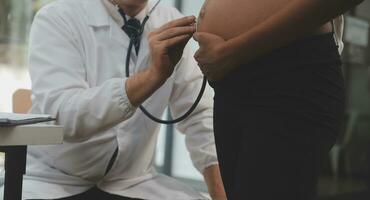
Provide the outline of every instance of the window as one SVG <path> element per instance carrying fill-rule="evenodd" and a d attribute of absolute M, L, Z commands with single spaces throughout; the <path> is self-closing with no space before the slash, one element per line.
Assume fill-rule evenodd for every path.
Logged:
<path fill-rule="evenodd" d="M 3 0 L 0 6 L 0 79 L 2 83 L 0 86 L 0 111 L 11 112 L 11 98 L 14 91 L 19 88 L 30 88 L 30 82 L 26 66 L 26 61 L 27 39 L 30 25 L 34 11 L 33 6 L 36 1 L 20 0 L 21 1 Z"/>
<path fill-rule="evenodd" d="M 188 152 L 185 145 L 185 136 L 176 130 L 174 134 L 173 156 L 172 167 L 173 176 L 187 179 L 199 181 L 199 182 L 203 183 L 203 176 L 195 168 L 192 163 Z M 198 16 L 198 14 L 204 1 L 202 0 L 183 0 L 181 3 L 181 8 L 182 6 L 181 12 L 186 15 L 193 15 Z M 193 39 L 190 41 L 192 48 L 197 48 L 198 46 L 196 42 Z M 203 185 L 200 189 L 205 190 L 204 183 Z"/>
<path fill-rule="evenodd" d="M 35 12 L 43 5 L 51 1 L 49 0 L 6 0 L 2 0 L 0 7 L 0 82 L 1 80 L 0 89 L 0 112 L 12 112 L 12 100 L 11 102 L 12 95 L 18 88 L 30 88 L 31 85 L 27 67 L 27 44 L 30 25 Z M 3 156 L 0 152 L 0 174 L 4 164 Z"/>
<path fill-rule="evenodd" d="M 162 0 L 162 2 L 172 6 L 175 6 L 175 0 Z M 156 0 L 150 0 L 153 1 L 158 1 Z"/>
<path fill-rule="evenodd" d="M 193 15 L 198 16 L 200 10 L 204 2 L 204 0 L 183 0 L 181 6 L 182 4 L 182 12 L 187 15 Z"/>
<path fill-rule="evenodd" d="M 162 127 L 159 139 L 156 160 L 156 164 L 159 165 L 161 170 L 168 175 L 170 175 L 178 178 L 189 183 L 194 187 L 200 190 L 206 191 L 206 187 L 203 181 L 203 176 L 197 171 L 193 165 L 188 152 L 186 148 L 185 141 L 185 136 L 181 133 L 172 127 L 161 126 Z M 181 5 L 182 9 L 180 10 L 183 14 L 188 15 L 193 15 L 197 16 L 199 12 L 204 1 L 202 0 L 184 0 L 182 1 L 177 1 L 175 4 L 174 0 L 172 5 Z M 198 46 L 196 42 L 192 39 L 191 44 L 192 48 L 197 48 Z"/>

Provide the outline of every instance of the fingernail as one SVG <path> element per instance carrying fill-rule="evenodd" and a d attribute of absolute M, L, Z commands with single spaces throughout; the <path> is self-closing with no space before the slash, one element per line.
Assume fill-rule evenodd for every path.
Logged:
<path fill-rule="evenodd" d="M 189 16 L 188 19 L 191 20 L 195 20 L 195 16 Z"/>

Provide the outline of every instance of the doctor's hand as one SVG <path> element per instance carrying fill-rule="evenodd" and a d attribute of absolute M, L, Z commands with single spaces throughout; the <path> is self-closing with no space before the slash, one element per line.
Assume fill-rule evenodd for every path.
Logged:
<path fill-rule="evenodd" d="M 207 185 L 209 194 L 212 199 L 213 200 L 227 200 L 226 194 L 225 192 L 223 183 L 220 172 L 219 165 L 213 165 L 204 169 L 203 173 L 204 179 Z"/>
<path fill-rule="evenodd" d="M 148 39 L 149 43 L 151 60 L 150 61 L 150 65 L 147 69 L 135 74 L 129 78 L 125 82 L 126 93 L 129 100 L 134 107 L 140 105 L 165 83 L 168 78 L 173 72 L 176 65 L 181 59 L 185 46 L 195 32 L 195 17 L 191 17 L 186 17 L 175 20 L 168 23 L 149 34 Z"/>
<path fill-rule="evenodd" d="M 227 43 L 224 39 L 217 35 L 204 32 L 198 32 L 194 34 L 194 38 L 198 43 L 200 47 L 194 56 L 202 72 L 207 78 L 208 80 L 213 81 L 217 81 L 222 79 L 235 67 L 232 58 L 232 52 L 229 51 L 227 47 Z"/>
<path fill-rule="evenodd" d="M 153 76 L 156 76 L 162 80 L 166 80 L 173 72 L 176 65 L 180 60 L 182 56 L 184 48 L 193 35 L 195 31 L 195 16 L 190 16 L 188 17 L 184 17 L 170 22 L 164 25 L 158 29 L 150 33 L 148 38 L 151 54 L 151 65 L 150 69 Z"/>
<path fill-rule="evenodd" d="M 133 75 L 125 82 L 126 93 L 132 105 L 137 106 L 141 104 L 163 85 L 173 72 L 176 65 L 182 57 L 183 51 L 186 44 L 193 35 L 195 31 L 195 17 L 186 17 L 172 21 L 168 23 L 156 30 L 150 33 L 148 37 L 151 58 L 150 65 L 147 69 Z"/>

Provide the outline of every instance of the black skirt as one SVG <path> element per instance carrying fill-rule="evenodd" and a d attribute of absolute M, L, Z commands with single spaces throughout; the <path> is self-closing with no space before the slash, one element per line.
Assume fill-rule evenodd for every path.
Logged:
<path fill-rule="evenodd" d="M 229 199 L 279 199 L 292 200 L 315 199 L 317 180 L 322 161 L 335 141 L 343 119 L 345 94 L 344 89 L 344 82 L 341 67 L 341 61 L 332 33 L 310 36 L 292 43 L 252 62 L 239 67 L 221 81 L 209 83 L 215 89 L 214 108 L 214 117 L 215 139 L 223 179 Z"/>

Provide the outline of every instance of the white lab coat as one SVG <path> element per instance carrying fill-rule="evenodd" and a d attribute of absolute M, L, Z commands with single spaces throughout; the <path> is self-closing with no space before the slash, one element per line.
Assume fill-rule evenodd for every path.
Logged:
<path fill-rule="evenodd" d="M 42 199 L 61 198 L 83 192 L 96 185 L 102 190 L 119 195 L 144 199 L 163 200 L 186 200 L 203 198 L 198 192 L 173 179 L 157 173 L 154 168 L 154 155 L 159 127 L 157 123 L 152 122 L 130 103 L 125 92 L 125 67 L 124 63 L 129 40 L 125 33 L 120 28 L 120 22 L 112 7 L 108 8 L 99 0 L 58 0 L 41 9 L 35 17 L 30 36 L 29 63 L 33 94 L 33 102 L 32 113 L 46 113 L 58 117 L 58 123 L 64 127 L 65 141 L 62 145 L 41 146 L 29 147 L 27 166 L 27 172 L 24 178 L 24 190 L 23 195 L 25 199 Z M 154 116 L 161 116 L 168 105 L 174 117 L 178 117 L 190 108 L 201 88 L 202 76 L 193 57 L 193 52 L 187 47 L 183 56 L 174 73 L 163 86 L 143 104 Z M 186 135 L 186 144 L 195 167 L 201 172 L 207 167 L 217 163 L 213 132 L 213 92 L 208 86 L 204 96 L 197 108 L 189 118 L 178 124 L 177 128 Z M 153 13 L 146 26 L 139 55 L 133 54 L 131 61 L 131 73 L 135 73 L 149 66 L 149 51 L 146 37 L 150 31 L 174 19 L 182 16 L 175 8 L 159 5 Z M 119 151 L 117 158 L 110 172 L 104 176 L 110 158 L 118 145 Z M 149 3 L 148 7 L 137 18 L 142 18 L 153 3 Z"/>

